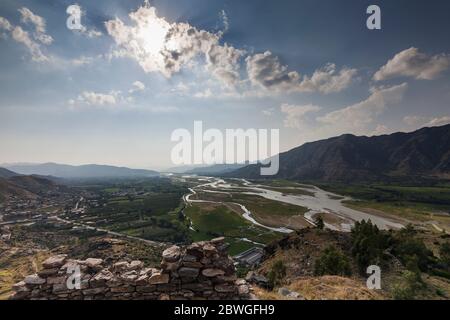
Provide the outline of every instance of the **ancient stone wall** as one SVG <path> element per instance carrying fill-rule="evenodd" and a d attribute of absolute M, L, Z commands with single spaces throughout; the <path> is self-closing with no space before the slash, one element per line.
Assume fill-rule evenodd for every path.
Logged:
<path fill-rule="evenodd" d="M 46 260 L 43 264 L 43 269 L 36 274 L 27 276 L 24 280 L 14 285 L 15 294 L 10 299 L 39 299 L 102 300 L 106 299 L 119 300 L 196 299 L 250 299 L 250 289 L 245 280 L 237 279 L 233 260 L 228 256 L 223 238 L 219 238 L 206 242 L 198 242 L 182 248 L 174 246 L 164 250 L 161 265 L 161 269 L 145 268 L 141 261 L 121 261 L 107 267 L 101 259 L 90 258 L 85 260 L 72 260 L 63 255 L 54 256 Z"/>

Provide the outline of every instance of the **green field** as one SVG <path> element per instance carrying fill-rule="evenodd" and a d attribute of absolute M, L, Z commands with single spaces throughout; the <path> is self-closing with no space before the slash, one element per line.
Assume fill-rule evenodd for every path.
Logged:
<path fill-rule="evenodd" d="M 255 226 L 243 218 L 225 205 L 209 206 L 195 204 L 186 208 L 185 213 L 188 218 L 192 220 L 195 231 L 190 230 L 190 235 L 193 241 L 208 240 L 220 236 L 224 236 L 230 244 L 229 253 L 234 255 L 254 246 L 254 244 L 240 240 L 242 238 L 246 238 L 258 243 L 266 244 L 281 237 L 281 234 Z"/>

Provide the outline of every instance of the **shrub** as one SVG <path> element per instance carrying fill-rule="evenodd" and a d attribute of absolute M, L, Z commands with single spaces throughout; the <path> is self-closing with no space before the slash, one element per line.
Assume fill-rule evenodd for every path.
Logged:
<path fill-rule="evenodd" d="M 370 220 L 368 222 L 364 221 L 356 222 L 351 231 L 352 245 L 352 254 L 355 258 L 361 273 L 364 273 L 369 265 L 381 265 L 385 259 L 384 252 L 389 246 L 390 240 L 390 236 L 381 232 L 376 225 L 372 224 Z"/>
<path fill-rule="evenodd" d="M 314 268 L 315 275 L 336 275 L 347 276 L 351 275 L 351 271 L 350 264 L 348 259 L 341 251 L 337 249 L 333 246 L 329 246 L 321 253 L 320 257 L 316 260 Z"/>
<path fill-rule="evenodd" d="M 418 268 L 421 271 L 427 271 L 430 265 L 434 259 L 433 253 L 427 248 L 422 240 L 415 237 L 416 233 L 412 225 L 408 225 L 406 228 L 401 230 L 397 232 L 394 238 L 393 252 L 400 260 L 406 267 L 407 269 L 416 272 Z"/>
<path fill-rule="evenodd" d="M 322 217 L 318 216 L 315 220 L 314 222 L 316 226 L 316 228 L 321 229 L 319 230 L 323 230 L 325 226 Z"/>
<path fill-rule="evenodd" d="M 443 264 L 445 264 L 447 269 L 450 269 L 450 242 L 444 242 L 440 247 L 440 259 Z"/>
<path fill-rule="evenodd" d="M 277 260 L 272 266 L 271 269 L 268 274 L 268 279 L 270 288 L 274 288 L 281 285 L 286 275 L 286 268 L 281 260 Z"/>
<path fill-rule="evenodd" d="M 418 291 L 423 285 L 420 278 L 420 273 L 419 275 L 414 272 L 410 271 L 404 271 L 402 275 L 402 279 L 398 283 L 394 284 L 393 288 L 392 293 L 393 298 L 397 300 L 411 300 L 416 298 Z"/>

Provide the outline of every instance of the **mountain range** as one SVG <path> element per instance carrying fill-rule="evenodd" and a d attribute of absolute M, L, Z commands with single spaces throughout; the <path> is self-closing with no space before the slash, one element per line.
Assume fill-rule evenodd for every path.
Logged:
<path fill-rule="evenodd" d="M 395 179 L 428 178 L 435 178 L 450 179 L 450 125 L 438 127 L 425 128 L 409 133 L 396 133 L 370 137 L 347 134 L 319 141 L 307 143 L 284 153 L 279 154 L 279 172 L 276 176 L 265 177 L 260 175 L 260 164 L 250 165 L 226 174 L 223 176 L 255 179 L 262 178 L 275 178 L 330 182 L 334 181 L 351 182 L 377 181 Z"/>
<path fill-rule="evenodd" d="M 159 176 L 158 172 L 152 170 L 138 169 L 132 169 L 124 167 L 120 167 L 104 165 L 99 165 L 93 164 L 76 166 L 70 165 L 51 163 L 45 163 L 43 164 L 19 164 L 5 165 L 4 167 L 9 170 L 26 175 L 32 175 L 49 176 L 61 178 L 72 179 L 103 178 L 138 178 Z"/>

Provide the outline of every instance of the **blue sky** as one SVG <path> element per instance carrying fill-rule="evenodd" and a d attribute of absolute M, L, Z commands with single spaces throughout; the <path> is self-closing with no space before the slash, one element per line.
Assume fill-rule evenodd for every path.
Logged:
<path fill-rule="evenodd" d="M 281 150 L 287 150 L 303 143 L 346 133 L 371 135 L 414 130 L 420 127 L 450 123 L 450 44 L 448 40 L 450 3 L 444 0 L 427 1 L 295 0 L 267 1 L 175 0 L 153 1 L 146 7 L 142 1 L 77 1 L 82 10 L 82 30 L 72 31 L 66 27 L 66 9 L 73 1 L 21 1 L 3 0 L 0 5 L 0 163 L 23 162 L 99 163 L 151 168 L 170 167 L 171 133 L 178 128 L 192 129 L 194 120 L 203 120 L 205 128 L 279 128 L 281 137 Z M 371 4 L 380 5 L 382 15 L 382 30 L 366 29 L 366 7 Z"/>

